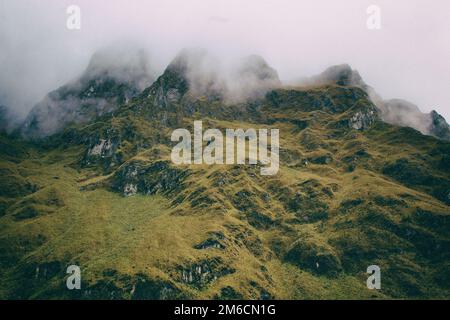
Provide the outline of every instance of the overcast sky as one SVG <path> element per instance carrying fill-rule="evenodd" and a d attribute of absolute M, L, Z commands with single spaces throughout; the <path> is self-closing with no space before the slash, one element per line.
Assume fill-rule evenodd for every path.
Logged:
<path fill-rule="evenodd" d="M 148 49 L 156 66 L 161 70 L 182 47 L 203 47 L 220 57 L 236 57 L 255 53 L 263 56 L 278 72 L 283 81 L 317 74 L 332 64 L 348 63 L 359 71 L 366 83 L 372 86 L 384 98 L 403 98 L 416 104 L 425 112 L 435 109 L 450 120 L 450 0 L 371 0 L 316 0 L 312 1 L 294 0 L 201 0 L 154 1 L 132 0 L 58 0 L 0 0 L 0 100 L 24 114 L 48 92 L 80 74 L 87 64 L 92 53 L 100 47 L 124 40 L 140 43 Z M 73 3 L 81 8 L 81 30 L 66 29 L 67 7 Z M 368 7 L 373 4 L 381 8 L 381 30 L 369 30 L 366 25 Z"/>

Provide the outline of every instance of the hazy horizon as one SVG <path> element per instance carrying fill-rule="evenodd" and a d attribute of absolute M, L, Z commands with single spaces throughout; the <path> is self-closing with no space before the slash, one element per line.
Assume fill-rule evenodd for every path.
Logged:
<path fill-rule="evenodd" d="M 95 1 L 26 1 L 0 0 L 0 101 L 23 116 L 46 94 L 76 77 L 85 69 L 92 54 L 100 48 L 116 43 L 147 48 L 154 67 L 159 74 L 181 49 L 187 47 L 203 47 L 223 60 L 259 53 L 277 71 L 283 82 L 318 74 L 331 65 L 347 63 L 360 72 L 363 79 L 385 99 L 399 98 L 414 102 L 424 113 L 435 109 L 448 120 L 450 116 L 450 92 L 447 88 L 450 82 L 450 43 L 448 39 L 450 2 L 443 0 L 428 2 L 423 0 L 405 1 L 362 1 L 354 0 L 342 2 L 321 0 L 310 3 L 303 1 L 170 1 L 163 2 L 130 0 Z M 372 4 L 381 7 L 381 30 L 370 30 L 366 27 L 367 9 Z M 68 5 L 78 5 L 81 9 L 81 30 L 68 30 L 66 26 Z"/>

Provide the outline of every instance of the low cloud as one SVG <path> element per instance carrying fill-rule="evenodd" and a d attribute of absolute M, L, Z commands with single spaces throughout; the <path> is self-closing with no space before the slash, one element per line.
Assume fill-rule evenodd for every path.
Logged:
<path fill-rule="evenodd" d="M 434 109 L 450 119 L 450 92 L 447 87 L 450 82 L 449 64 L 450 46 L 448 39 L 450 3 L 446 0 L 425 1 L 421 0 L 378 1 L 377 5 L 382 9 L 381 30 L 367 30 L 367 8 L 373 2 L 356 0 L 341 1 L 325 0 L 309 1 L 287 0 L 251 0 L 243 2 L 236 0 L 192 0 L 188 2 L 180 0 L 156 1 L 124 0 L 72 1 L 66 0 L 54 1 L 2 0 L 0 6 L 0 105 L 7 105 L 12 112 L 23 118 L 49 92 L 78 77 L 86 67 L 93 53 L 111 43 L 125 39 L 137 42 L 152 54 L 152 62 L 159 75 L 182 47 L 203 47 L 223 61 L 236 59 L 256 53 L 264 58 L 276 70 L 283 81 L 295 78 L 317 74 L 329 66 L 346 62 L 359 71 L 362 77 L 386 99 L 400 97 L 415 102 L 424 113 Z M 81 9 L 81 29 L 71 31 L 66 28 L 67 6 L 77 4 Z"/>

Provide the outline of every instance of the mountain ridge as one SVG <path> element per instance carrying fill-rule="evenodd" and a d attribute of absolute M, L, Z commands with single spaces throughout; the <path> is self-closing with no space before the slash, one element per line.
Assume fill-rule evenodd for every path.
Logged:
<path fill-rule="evenodd" d="M 382 121 L 380 112 L 366 91 L 347 82 L 349 74 L 341 82 L 308 87 L 274 87 L 254 98 L 230 102 L 217 93 L 215 83 L 205 91 L 193 90 L 185 69 L 169 67 L 152 85 L 126 103 L 85 123 L 70 123 L 63 130 L 45 138 L 30 141 L 1 133 L 0 172 L 0 298 L 35 299 L 371 299 L 445 299 L 449 295 L 450 227 L 450 143 L 405 127 L 398 127 Z M 204 129 L 253 128 L 278 129 L 280 133 L 280 169 L 277 175 L 264 177 L 259 174 L 260 165 L 175 165 L 170 159 L 172 130 L 185 127 L 192 133 L 194 120 L 202 120 Z M 80 266 L 82 274 L 82 290 L 66 290 L 66 267 L 73 264 Z M 382 291 L 368 290 L 366 268 L 378 264 L 382 275 Z"/>
<path fill-rule="evenodd" d="M 149 91 L 157 77 L 149 75 L 145 53 L 141 50 L 133 53 L 111 72 L 108 69 L 118 56 L 127 56 L 122 53 L 106 53 L 101 51 L 94 54 L 84 74 L 78 79 L 52 92 L 31 111 L 21 129 L 22 134 L 29 138 L 45 137 L 60 131 L 70 122 L 85 123 L 102 114 L 111 112 L 134 97 Z M 218 98 L 231 105 L 262 97 L 272 89 L 285 87 L 278 78 L 277 72 L 266 63 L 262 57 L 255 55 L 243 58 L 231 74 L 226 76 L 221 75 L 221 69 L 214 67 L 220 63 L 205 50 L 199 49 L 183 49 L 169 65 L 163 73 L 185 74 L 185 78 L 180 80 L 184 88 L 173 87 L 170 99 L 176 99 L 178 89 L 182 96 L 187 89 L 188 81 L 193 95 L 204 95 Z M 373 88 L 366 84 L 357 71 L 352 69 L 348 64 L 330 66 L 323 73 L 302 80 L 297 84 L 304 86 L 342 85 L 359 87 L 367 92 L 378 109 L 383 120 L 391 124 L 413 128 L 425 134 L 430 135 L 446 140 L 450 140 L 450 127 L 443 117 L 434 110 L 428 114 L 421 112 L 417 106 L 405 100 L 398 99 L 384 100 L 377 94 Z M 115 101 L 109 101 L 108 92 L 114 92 Z"/>

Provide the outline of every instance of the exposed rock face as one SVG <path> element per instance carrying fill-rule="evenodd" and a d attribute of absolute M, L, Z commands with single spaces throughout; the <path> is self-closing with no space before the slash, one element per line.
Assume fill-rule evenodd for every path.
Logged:
<path fill-rule="evenodd" d="M 136 277 L 136 282 L 132 288 L 131 293 L 131 298 L 134 300 L 164 300 L 185 299 L 188 297 L 182 293 L 182 292 L 171 283 L 160 279 L 154 279 L 150 278 L 143 274 L 138 274 Z"/>
<path fill-rule="evenodd" d="M 118 150 L 120 145 L 121 139 L 120 135 L 112 130 L 110 132 L 106 132 L 106 134 L 102 135 L 97 134 L 93 136 L 88 138 L 86 144 L 87 148 L 83 157 L 80 162 L 81 166 L 86 167 L 99 164 L 103 167 L 103 170 L 107 172 L 113 167 L 123 162 L 122 155 Z"/>
<path fill-rule="evenodd" d="M 88 151 L 88 155 L 93 156 L 99 156 L 101 157 L 110 156 L 113 145 L 112 141 L 111 140 L 99 139 L 101 140 L 90 149 Z"/>
<path fill-rule="evenodd" d="M 226 266 L 221 258 L 217 257 L 217 258 L 206 259 L 192 264 L 188 266 L 179 266 L 178 271 L 179 273 L 178 278 L 183 282 L 197 288 L 202 288 L 221 277 L 236 272 L 233 268 Z"/>
<path fill-rule="evenodd" d="M 417 106 L 407 101 L 399 99 L 384 100 L 376 93 L 374 89 L 365 83 L 359 73 L 347 64 L 343 64 L 330 67 L 320 74 L 300 81 L 301 85 L 325 85 L 334 84 L 342 86 L 354 86 L 363 89 L 370 97 L 372 101 L 380 111 L 380 115 L 383 121 L 395 125 L 414 128 L 424 134 L 428 135 L 432 135 L 438 138 L 446 140 L 450 139 L 450 131 L 449 126 L 443 117 L 433 110 L 430 114 L 421 112 Z M 356 129 L 364 127 L 364 121 L 359 114 L 350 125 Z"/>
<path fill-rule="evenodd" d="M 87 68 L 81 77 L 48 94 L 45 98 L 34 107 L 23 124 L 22 132 L 25 137 L 38 138 L 54 134 L 70 123 L 82 123 L 112 111 L 122 104 L 126 103 L 133 97 L 137 96 L 143 89 L 151 84 L 154 78 L 152 70 L 147 59 L 147 54 L 143 51 L 128 52 L 112 49 L 96 52 L 92 58 Z"/>
<path fill-rule="evenodd" d="M 152 163 L 144 163 L 140 161 L 133 161 L 128 163 L 122 168 L 112 177 L 111 186 L 114 191 L 121 192 L 123 195 L 128 196 L 138 193 L 145 194 L 154 194 L 159 193 L 166 194 L 171 194 L 183 188 L 183 180 L 188 176 L 188 171 L 172 167 L 168 161 L 159 161 Z"/>
<path fill-rule="evenodd" d="M 185 55 L 179 54 L 166 69 L 162 75 L 157 79 L 153 85 L 148 88 L 143 92 L 143 96 L 147 97 L 147 99 L 150 99 L 154 106 L 158 107 L 161 110 L 166 110 L 172 105 L 178 102 L 181 98 L 189 89 L 189 83 L 187 77 L 187 73 L 189 69 L 189 63 Z"/>
<path fill-rule="evenodd" d="M 373 110 L 364 110 L 362 111 L 357 112 L 350 118 L 349 122 L 349 126 L 354 129 L 359 130 L 364 130 L 370 128 L 371 125 L 375 122 L 377 113 Z"/>
<path fill-rule="evenodd" d="M 196 249 L 201 250 L 213 248 L 214 249 L 224 249 L 227 247 L 222 243 L 225 238 L 222 232 L 211 232 L 209 237 L 205 240 L 198 244 L 193 247 Z"/>
<path fill-rule="evenodd" d="M 443 117 L 435 111 L 433 110 L 430 114 L 431 120 L 431 124 L 429 128 L 429 132 L 433 135 L 435 136 L 446 140 L 450 140 L 450 127 L 449 125 Z"/>

